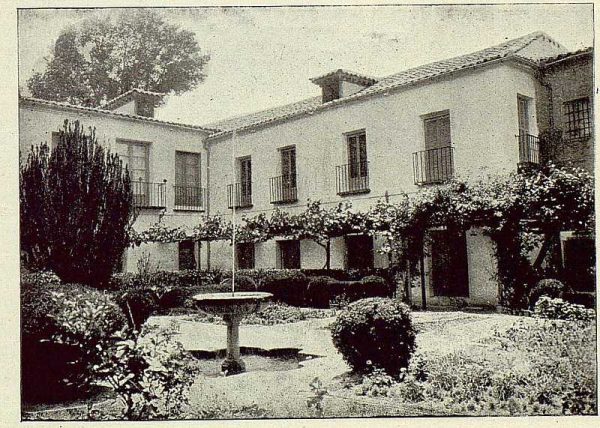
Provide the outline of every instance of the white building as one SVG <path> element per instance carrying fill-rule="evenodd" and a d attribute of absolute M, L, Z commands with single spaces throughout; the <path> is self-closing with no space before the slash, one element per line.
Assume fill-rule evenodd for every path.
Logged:
<path fill-rule="evenodd" d="M 366 209 L 380 198 L 394 202 L 399 194 L 415 192 L 422 186 L 434 185 L 454 176 L 468 178 L 517 170 L 519 165 L 539 162 L 538 127 L 540 118 L 547 116 L 548 97 L 539 75 L 545 58 L 566 54 L 566 49 L 543 33 L 535 33 L 474 53 L 417 67 L 380 79 L 340 69 L 310 80 L 319 87 L 319 95 L 288 105 L 200 127 L 163 122 L 150 118 L 160 96 L 134 90 L 110 102 L 104 109 L 91 109 L 27 98 L 21 98 L 21 150 L 30 144 L 51 140 L 51 131 L 57 129 L 65 118 L 96 126 L 99 139 L 135 164 L 133 169 L 142 179 L 140 202 L 160 196 L 142 210 L 135 227 L 139 231 L 161 216 L 165 224 L 191 226 L 203 214 L 229 216 L 234 205 L 238 214 L 270 213 L 275 207 L 292 211 L 301 211 L 309 198 L 327 205 L 349 200 L 357 210 Z M 473 229 L 463 239 L 448 241 L 442 231 L 433 231 L 434 239 L 426 263 L 428 301 L 434 304 L 446 302 L 449 297 L 459 297 L 473 304 L 497 304 L 499 289 L 495 276 L 494 248 L 490 239 Z M 310 241 L 275 240 L 258 244 L 238 244 L 237 266 L 241 268 L 322 268 L 326 258 L 322 248 Z M 129 252 L 124 269 L 134 272 L 141 253 L 147 250 L 163 270 L 190 268 L 188 253 L 195 253 L 195 267 L 231 268 L 232 254 L 229 243 L 217 242 L 201 245 L 191 243 L 147 245 Z M 366 236 L 345 236 L 333 240 L 331 268 L 386 267 L 388 258 L 376 252 L 381 243 Z M 441 294 L 439 285 L 448 271 L 459 272 L 452 296 Z M 417 302 L 421 293 L 412 293 Z"/>

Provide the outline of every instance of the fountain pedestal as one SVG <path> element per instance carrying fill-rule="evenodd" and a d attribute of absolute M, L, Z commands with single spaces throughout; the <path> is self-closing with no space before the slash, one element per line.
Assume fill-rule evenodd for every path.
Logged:
<path fill-rule="evenodd" d="M 222 364 L 222 371 L 228 375 L 240 373 L 245 371 L 245 366 L 240 356 L 239 337 L 239 326 L 243 317 L 263 309 L 272 297 L 272 294 L 260 292 L 241 292 L 237 293 L 221 293 L 199 294 L 192 297 L 198 309 L 211 314 L 221 316 L 227 324 L 227 346 L 226 357 Z"/>

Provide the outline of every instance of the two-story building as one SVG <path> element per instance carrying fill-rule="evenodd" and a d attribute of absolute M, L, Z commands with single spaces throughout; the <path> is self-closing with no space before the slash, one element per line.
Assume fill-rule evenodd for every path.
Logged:
<path fill-rule="evenodd" d="M 159 107 L 164 95 L 135 89 L 112 100 L 101 108 L 91 108 L 25 97 L 19 99 L 19 134 L 21 160 L 25 159 L 31 145 L 46 142 L 52 148 L 57 142 L 65 119 L 72 123 L 78 119 L 84 127 L 95 127 L 98 142 L 118 154 L 130 171 L 137 215 L 134 225 L 135 230 L 143 231 L 163 217 L 168 222 L 190 228 L 197 224 L 200 216 L 205 214 L 207 202 L 207 154 L 204 143 L 205 138 L 216 131 L 214 129 L 157 120 L 154 116 L 155 108 Z M 177 244 L 169 243 L 152 243 L 129 249 L 123 257 L 123 270 L 136 272 L 139 259 L 149 257 L 153 267 L 167 270 L 190 269 L 206 267 L 200 244 L 190 241 Z"/>
<path fill-rule="evenodd" d="M 33 143 L 52 140 L 51 132 L 58 129 L 65 118 L 95 126 L 99 140 L 123 156 L 136 182 L 136 204 L 141 207 L 135 227 L 139 232 L 159 218 L 171 226 L 193 227 L 202 215 L 243 215 L 268 214 L 277 208 L 296 212 L 304 209 L 308 199 L 319 200 L 326 207 L 350 200 L 357 210 L 366 210 L 380 198 L 392 202 L 423 187 L 436 185 L 453 177 L 476 178 L 489 174 L 516 171 L 519 167 L 550 159 L 593 169 L 592 94 L 592 49 L 571 53 L 547 35 L 537 32 L 473 53 L 413 68 L 381 79 L 346 70 L 337 70 L 311 79 L 319 95 L 287 105 L 210 124 L 203 127 L 154 120 L 154 109 L 161 103 L 162 95 L 133 90 L 111 101 L 100 110 L 28 98 L 20 98 L 21 150 Z M 431 304 L 442 304 L 457 296 L 472 304 L 493 305 L 498 301 L 499 287 L 497 282 L 493 242 L 478 230 L 470 230 L 460 239 L 449 239 L 444 230 L 435 230 L 426 253 L 426 297 Z M 166 270 L 196 267 L 231 269 L 232 249 L 228 242 L 149 244 L 128 251 L 123 269 L 134 271 L 142 253 L 150 254 L 153 263 Z M 239 268 L 323 268 L 326 257 L 323 248 L 308 240 L 279 239 L 256 244 L 237 243 L 235 265 Z M 376 236 L 350 235 L 332 240 L 331 268 L 387 267 L 388 258 L 377 251 L 381 244 Z M 561 129 L 569 142 L 554 148 L 540 147 L 539 135 L 552 129 Z M 451 288 L 442 283 L 451 277 L 456 279 Z M 413 302 L 418 303 L 421 293 L 414 291 Z"/>
<path fill-rule="evenodd" d="M 341 69 L 310 80 L 322 90 L 319 96 L 281 107 L 211 124 L 222 131 L 208 136 L 207 141 L 213 173 L 211 179 L 211 214 L 225 214 L 235 206 L 238 214 L 250 215 L 279 208 L 292 211 L 302 209 L 309 198 L 328 205 L 350 200 L 356 209 L 366 209 L 378 199 L 393 201 L 404 192 L 411 194 L 421 187 L 441 183 L 452 177 L 477 178 L 483 175 L 515 171 L 519 166 L 540 163 L 540 110 L 547 114 L 549 86 L 560 85 L 561 77 L 550 69 L 556 60 L 568 56 L 566 49 L 543 33 L 534 33 L 484 50 L 414 68 L 380 79 Z M 426 253 L 427 297 L 431 303 L 444 303 L 450 297 L 461 297 L 474 304 L 496 304 L 499 290 L 495 277 L 494 249 L 491 240 L 474 229 L 461 239 L 450 239 L 443 230 L 432 231 L 432 242 Z M 324 250 L 312 241 L 293 241 L 282 239 L 256 244 L 237 244 L 237 266 L 245 268 L 322 268 L 325 262 Z M 376 251 L 380 245 L 377 238 L 357 235 L 333 239 L 331 266 L 337 268 L 385 267 L 389 261 Z M 231 255 L 229 248 L 213 243 L 211 266 L 230 266 Z M 448 277 L 458 278 L 450 296 L 443 294 Z M 546 82 L 545 77 L 555 76 L 556 82 Z M 591 84 L 590 75 L 579 78 Z M 413 293 L 416 301 L 420 293 Z"/>

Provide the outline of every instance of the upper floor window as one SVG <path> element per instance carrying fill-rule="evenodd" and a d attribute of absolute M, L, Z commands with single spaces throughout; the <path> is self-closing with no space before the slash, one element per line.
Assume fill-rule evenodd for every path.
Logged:
<path fill-rule="evenodd" d="M 566 102 L 563 105 L 563 110 L 565 117 L 565 133 L 568 138 L 586 138 L 590 136 L 592 131 L 591 116 L 591 106 L 589 98 L 586 97 Z"/>
<path fill-rule="evenodd" d="M 196 153 L 183 152 L 177 151 L 175 158 L 175 207 L 201 208 L 203 199 L 200 174 L 200 154 Z"/>
<path fill-rule="evenodd" d="M 415 184 L 430 184 L 443 182 L 453 177 L 454 171 L 453 151 L 451 140 L 450 111 L 446 110 L 445 111 L 435 112 L 422 116 L 424 129 L 424 140 L 425 150 L 413 153 L 413 165 Z"/>
<path fill-rule="evenodd" d="M 526 135 L 531 133 L 530 128 L 531 103 L 531 99 L 521 95 L 517 95 L 518 109 L 518 119 L 519 135 Z"/>
<path fill-rule="evenodd" d="M 132 181 L 137 182 L 148 182 L 149 178 L 149 144 L 141 142 L 121 140 L 118 142 L 121 147 L 120 156 L 124 166 L 127 166 Z"/>
<path fill-rule="evenodd" d="M 250 157 L 239 158 L 238 164 L 239 166 L 239 171 L 240 193 L 242 198 L 245 196 L 250 197 L 252 193 L 252 166 Z"/>
<path fill-rule="evenodd" d="M 296 188 L 296 148 L 292 146 L 293 147 L 287 147 L 280 150 L 281 164 L 281 173 L 283 180 L 283 187 L 290 188 Z"/>
<path fill-rule="evenodd" d="M 118 152 L 124 166 L 127 166 L 132 183 L 134 204 L 139 207 L 156 208 L 163 208 L 166 206 L 165 183 L 153 183 L 149 182 L 150 178 L 149 163 L 149 154 L 150 144 L 138 141 L 122 140 L 118 140 Z"/>
<path fill-rule="evenodd" d="M 366 137 L 366 133 L 362 130 L 360 133 L 352 134 L 347 136 L 347 146 L 349 170 L 350 178 L 367 177 L 367 160 Z"/>
<path fill-rule="evenodd" d="M 135 103 L 135 114 L 139 116 L 150 117 L 154 117 L 154 106 L 152 102 L 144 100 L 136 100 Z"/>

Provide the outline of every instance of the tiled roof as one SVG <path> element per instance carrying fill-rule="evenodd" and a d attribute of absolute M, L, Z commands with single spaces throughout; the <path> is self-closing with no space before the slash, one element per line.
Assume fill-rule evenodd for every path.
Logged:
<path fill-rule="evenodd" d="M 106 102 L 103 106 L 104 109 L 113 109 L 118 107 L 124 104 L 127 100 L 131 96 L 136 93 L 149 96 L 161 99 L 167 94 L 163 93 L 153 92 L 137 88 L 134 88 Z"/>
<path fill-rule="evenodd" d="M 322 105 L 322 96 L 317 96 L 293 103 L 265 110 L 246 115 L 223 120 L 207 124 L 208 127 L 220 129 L 226 131 L 243 128 L 254 124 L 266 122 L 275 118 L 286 117 L 308 111 Z"/>
<path fill-rule="evenodd" d="M 304 114 L 308 114 L 343 103 L 398 88 L 462 70 L 472 68 L 488 62 L 505 58 L 511 58 L 528 62 L 534 67 L 537 63 L 541 51 L 530 52 L 526 50 L 536 41 L 544 42 L 541 52 L 545 52 L 545 56 L 554 55 L 561 52 L 566 52 L 565 48 L 542 32 L 535 32 L 476 52 L 420 66 L 380 79 L 374 84 L 350 96 L 323 103 L 320 96 L 303 100 L 298 102 L 248 115 L 211 123 L 207 126 L 223 129 L 223 131 L 210 136 L 217 137 L 234 130 L 240 130 L 287 119 Z"/>
<path fill-rule="evenodd" d="M 20 96 L 19 98 L 19 102 L 44 105 L 78 111 L 93 112 L 111 116 L 121 117 L 129 119 L 168 125 L 187 129 L 200 130 L 205 131 L 212 134 L 220 131 L 220 129 L 212 128 L 207 127 L 160 120 L 153 118 L 117 112 L 100 108 L 88 107 L 80 106 L 62 102 L 53 101 L 30 97 Z"/>
<path fill-rule="evenodd" d="M 593 47 L 586 47 L 575 51 L 563 53 L 555 56 L 544 58 L 539 61 L 541 66 L 547 66 L 557 62 L 565 60 L 569 58 L 581 55 L 593 53 Z"/>

